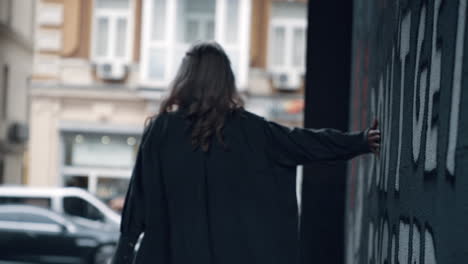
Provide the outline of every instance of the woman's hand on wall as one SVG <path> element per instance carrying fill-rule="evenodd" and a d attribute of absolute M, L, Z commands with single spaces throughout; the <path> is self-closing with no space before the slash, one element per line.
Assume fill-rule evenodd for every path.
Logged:
<path fill-rule="evenodd" d="M 378 128 L 378 120 L 376 119 L 374 119 L 373 123 L 369 130 L 368 129 L 367 137 L 367 141 L 369 145 L 370 150 L 378 157 L 379 157 L 380 149 L 380 143 L 381 139 L 380 135 L 380 131 Z"/>

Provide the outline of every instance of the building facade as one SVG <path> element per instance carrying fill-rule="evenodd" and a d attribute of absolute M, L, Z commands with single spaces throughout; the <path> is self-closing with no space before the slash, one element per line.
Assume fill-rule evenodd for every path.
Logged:
<path fill-rule="evenodd" d="M 21 184 L 25 182 L 27 173 L 27 167 L 25 163 L 25 156 L 28 136 L 27 128 L 29 109 L 29 103 L 28 88 L 31 80 L 34 36 L 35 1 L 31 0 L 2 0 L 0 3 L 0 184 Z"/>
<path fill-rule="evenodd" d="M 26 184 L 36 186 L 78 186 L 87 189 L 102 199 L 107 200 L 123 194 L 127 186 L 145 119 L 157 112 L 161 100 L 169 89 L 170 83 L 188 47 L 197 40 L 215 40 L 224 46 L 231 59 L 238 87 L 246 99 L 247 108 L 272 119 L 292 125 L 302 125 L 302 89 L 304 69 L 307 4 L 303 1 L 233 0 L 40 0 L 36 8 L 37 19 L 35 24 L 36 36 L 31 89 L 29 159 L 29 173 Z"/>

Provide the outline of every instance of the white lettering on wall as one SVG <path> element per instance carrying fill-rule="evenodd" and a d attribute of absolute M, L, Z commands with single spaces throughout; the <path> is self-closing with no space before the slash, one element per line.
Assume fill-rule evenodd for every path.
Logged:
<path fill-rule="evenodd" d="M 400 231 L 398 237 L 398 263 L 401 264 L 408 264 L 409 248 L 409 237 L 410 225 L 402 221 L 400 221 Z"/>
<path fill-rule="evenodd" d="M 437 263 L 435 255 L 435 249 L 434 240 L 432 234 L 428 231 L 430 230 L 426 230 L 425 233 L 425 241 L 424 264 L 435 264 Z"/>
<path fill-rule="evenodd" d="M 439 19 L 439 12 L 441 4 L 441 0 L 435 0 L 434 15 L 432 37 L 431 66 L 430 75 L 429 92 L 428 105 L 427 126 L 425 166 L 424 166 L 426 173 L 436 169 L 437 163 L 438 122 L 439 122 L 437 117 L 439 113 L 439 109 L 434 109 L 434 102 L 438 101 L 440 87 L 441 73 L 441 49 L 437 47 L 437 27 Z"/>
<path fill-rule="evenodd" d="M 399 120 L 399 125 L 398 148 L 397 161 L 395 181 L 395 188 L 398 192 L 399 188 L 399 183 L 401 163 L 402 135 L 403 130 L 404 98 L 404 90 L 405 70 L 406 60 L 409 53 L 410 47 L 410 38 L 411 16 L 411 12 L 408 12 L 404 17 L 401 23 L 400 38 L 400 51 L 401 71 L 400 94 Z"/>
<path fill-rule="evenodd" d="M 368 238 L 368 244 L 367 251 L 368 255 L 367 259 L 367 263 L 369 263 L 372 261 L 373 251 L 373 237 L 374 233 L 373 222 L 371 222 L 369 223 Z"/>
<path fill-rule="evenodd" d="M 450 119 L 447 156 L 446 161 L 446 168 L 450 175 L 455 176 L 455 158 L 458 130 L 459 113 L 460 109 L 461 88 L 463 59 L 464 53 L 464 38 L 466 18 L 467 4 L 467 0 L 460 0 L 459 3 L 457 30 L 455 53 L 455 61 L 453 77 L 452 99 L 451 106 Z"/>
<path fill-rule="evenodd" d="M 382 233 L 383 231 L 382 239 L 381 250 L 381 254 L 380 263 L 388 263 L 389 257 L 388 247 L 389 243 L 389 228 L 387 220 L 384 220 Z"/>
<path fill-rule="evenodd" d="M 397 263 L 395 255 L 396 256 L 397 256 L 396 247 L 396 239 L 395 234 L 392 234 L 391 248 L 390 257 L 389 263 L 394 264 L 396 264 Z"/>
<path fill-rule="evenodd" d="M 416 57 L 415 68 L 413 101 L 413 137 L 412 141 L 413 159 L 415 163 L 418 161 L 420 152 L 421 144 L 422 129 L 423 125 L 424 115 L 426 96 L 427 74 L 427 68 L 424 68 L 420 75 L 419 84 L 419 96 L 417 92 L 418 90 L 418 81 L 419 65 L 422 45 L 424 38 L 425 33 L 426 15 L 426 7 L 422 6 L 420 13 L 420 20 L 418 32 Z M 417 106 L 416 101 L 419 97 L 419 107 L 420 108 L 416 109 Z"/>
<path fill-rule="evenodd" d="M 383 146 L 385 147 L 384 154 L 384 169 L 385 177 L 384 186 L 384 190 L 387 192 L 390 167 L 390 159 L 391 141 L 391 137 L 393 114 L 393 88 L 394 66 L 394 48 L 392 48 L 392 57 L 391 64 L 390 69 L 391 67 L 390 73 L 387 72 L 387 91 L 389 91 L 389 94 L 387 102 L 386 124 L 385 127 L 383 141 Z"/>
<path fill-rule="evenodd" d="M 420 257 L 421 252 L 421 248 L 420 243 L 421 240 L 420 235 L 420 231 L 418 225 L 414 224 L 413 225 L 412 245 L 412 257 L 411 264 L 418 264 L 420 263 L 421 255 Z"/>
<path fill-rule="evenodd" d="M 383 85 L 383 76 L 381 75 L 379 80 L 378 93 L 377 113 L 378 120 L 383 120 L 384 116 L 383 110 L 384 106 L 384 101 L 383 90 L 384 92 Z M 376 162 L 376 175 L 377 179 L 376 180 L 376 184 L 377 188 L 379 188 L 381 184 L 381 162 Z"/>
<path fill-rule="evenodd" d="M 398 263 L 401 264 L 408 264 L 408 259 L 410 247 L 409 249 L 409 243 L 410 225 L 402 221 L 400 221 L 399 228 L 399 239 L 398 246 L 399 244 L 398 257 Z"/>
<path fill-rule="evenodd" d="M 376 156 L 372 155 L 368 164 L 369 166 L 367 172 L 368 172 L 367 183 L 367 193 L 369 193 L 371 189 L 372 183 L 372 181 L 375 175 L 374 168 L 376 165 Z M 370 90 L 370 116 L 374 117 L 375 115 L 376 117 L 376 101 L 375 88 L 372 87 Z"/>

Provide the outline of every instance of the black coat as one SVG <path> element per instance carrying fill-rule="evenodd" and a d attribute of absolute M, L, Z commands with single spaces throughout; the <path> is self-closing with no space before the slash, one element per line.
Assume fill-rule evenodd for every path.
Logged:
<path fill-rule="evenodd" d="M 296 165 L 320 161 L 345 160 L 370 151 L 363 132 L 355 133 L 345 133 L 332 129 L 290 129 L 266 120 L 246 111 L 231 114 L 227 119 L 223 133 L 227 149 L 214 139 L 209 152 L 194 150 L 190 142 L 189 124 L 180 113 L 164 113 L 151 123 L 144 133 L 128 191 L 122 218 L 121 237 L 113 263 L 196 264 L 290 264 L 298 260 L 298 216 L 294 184 Z M 133 247 L 140 233 L 145 232 L 138 253 L 133 256 Z"/>

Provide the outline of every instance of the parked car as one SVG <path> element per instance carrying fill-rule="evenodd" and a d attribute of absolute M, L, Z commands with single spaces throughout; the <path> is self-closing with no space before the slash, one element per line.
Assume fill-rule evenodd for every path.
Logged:
<path fill-rule="evenodd" d="M 109 263 L 114 253 L 116 245 L 118 241 L 119 232 L 109 230 L 105 230 L 81 224 L 66 216 L 40 207 L 25 205 L 0 205 L 0 261 L 23 261 L 35 263 L 85 263 L 102 264 Z"/>
<path fill-rule="evenodd" d="M 0 205 L 9 204 L 27 204 L 47 208 L 60 214 L 64 214 L 72 217 L 77 221 L 87 225 L 91 225 L 101 229 L 116 230 L 120 224 L 120 215 L 114 211 L 97 198 L 88 192 L 80 188 L 73 187 L 59 188 L 46 188 L 24 187 L 0 187 Z"/>

